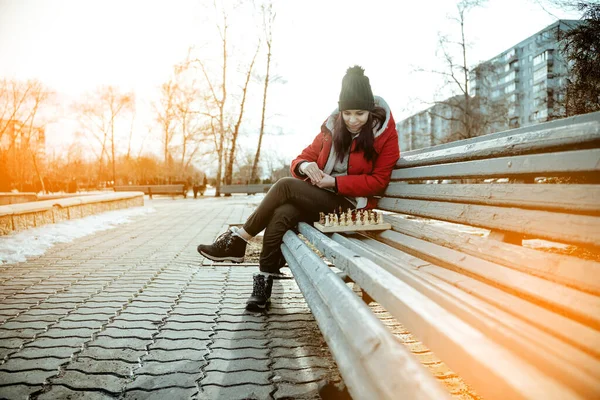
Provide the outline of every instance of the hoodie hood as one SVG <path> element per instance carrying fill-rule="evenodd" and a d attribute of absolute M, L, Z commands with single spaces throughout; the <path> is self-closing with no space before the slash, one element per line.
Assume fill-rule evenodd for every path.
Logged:
<path fill-rule="evenodd" d="M 374 96 L 374 102 L 376 107 L 380 107 L 384 109 L 386 113 L 386 118 L 382 125 L 377 128 L 376 132 L 374 129 L 374 137 L 376 138 L 385 131 L 387 127 L 391 117 L 391 111 L 386 101 L 382 98 L 378 96 Z M 338 106 L 330 115 L 324 123 L 324 127 L 328 129 L 332 134 L 334 128 L 335 122 L 340 112 Z"/>

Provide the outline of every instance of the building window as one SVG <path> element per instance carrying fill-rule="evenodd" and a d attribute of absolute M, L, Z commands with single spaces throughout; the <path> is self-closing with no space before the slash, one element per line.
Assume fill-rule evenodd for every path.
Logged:
<path fill-rule="evenodd" d="M 546 78 L 548 74 L 548 70 L 547 66 L 545 67 L 540 69 L 534 72 L 533 77 L 534 82 L 543 78 Z"/>
<path fill-rule="evenodd" d="M 514 71 L 512 71 L 503 78 L 501 82 L 504 83 L 510 82 L 514 80 L 515 80 L 516 76 L 516 72 Z"/>
<path fill-rule="evenodd" d="M 504 56 L 504 60 L 508 60 L 512 58 L 516 55 L 516 49 L 512 48 L 514 49 L 509 50 Z"/>
<path fill-rule="evenodd" d="M 504 92 L 506 93 L 510 93 L 516 90 L 516 84 L 514 83 L 512 83 L 505 87 Z"/>
<path fill-rule="evenodd" d="M 545 81 L 542 81 L 534 86 L 533 89 L 534 94 L 536 94 L 546 90 L 547 86 Z"/>
<path fill-rule="evenodd" d="M 533 60 L 533 65 L 536 66 L 540 64 L 548 59 L 548 53 L 549 52 L 545 51 L 540 54 L 536 56 Z"/>

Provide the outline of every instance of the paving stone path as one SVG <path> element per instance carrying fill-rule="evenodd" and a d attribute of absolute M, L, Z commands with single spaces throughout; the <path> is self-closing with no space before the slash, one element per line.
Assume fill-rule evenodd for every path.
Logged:
<path fill-rule="evenodd" d="M 165 399 L 320 398 L 318 389 L 342 386 L 341 380 L 317 326 L 293 279 L 277 281 L 274 286 L 273 305 L 268 315 L 248 313 L 244 309 L 246 297 L 251 293 L 253 266 L 204 265 L 196 250 L 197 243 L 212 241 L 229 224 L 240 223 L 250 214 L 260 196 L 217 199 L 156 199 L 145 203 L 157 210 L 127 224 L 52 247 L 45 255 L 17 264 L 0 266 L 0 399 Z"/>
<path fill-rule="evenodd" d="M 252 289 L 252 275 L 256 270 L 257 245 L 253 243 L 247 251 L 249 262 L 243 265 L 218 264 L 202 259 L 196 251 L 197 244 L 210 242 L 229 225 L 243 223 L 263 196 L 259 195 L 224 198 L 181 199 L 157 198 L 146 201 L 146 207 L 153 207 L 155 212 L 135 218 L 132 222 L 52 247 L 43 255 L 18 264 L 0 265 L 0 399 L 252 399 L 338 399 L 343 382 L 315 321 L 294 280 L 275 280 L 271 309 L 265 316 L 244 311 L 245 302 Z M 457 400 L 480 399 L 463 381 L 375 302 L 370 308 L 440 381 Z"/>

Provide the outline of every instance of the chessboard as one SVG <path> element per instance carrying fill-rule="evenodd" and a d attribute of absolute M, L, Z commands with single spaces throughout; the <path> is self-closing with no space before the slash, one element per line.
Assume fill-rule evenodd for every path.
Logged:
<path fill-rule="evenodd" d="M 383 214 L 370 210 L 353 210 L 349 209 L 344 213 L 341 209 L 337 212 L 325 214 L 321 211 L 319 222 L 314 223 L 315 228 L 324 233 L 339 232 L 362 231 L 370 231 L 391 229 L 391 224 L 387 223 L 383 221 Z"/>

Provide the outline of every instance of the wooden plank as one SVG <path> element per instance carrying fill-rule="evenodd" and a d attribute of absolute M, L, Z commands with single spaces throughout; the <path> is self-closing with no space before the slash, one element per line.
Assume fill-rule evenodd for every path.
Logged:
<path fill-rule="evenodd" d="M 393 182 L 388 187 L 385 193 L 385 197 L 456 202 L 465 203 L 515 207 L 572 213 L 582 213 L 596 215 L 600 215 L 600 185 L 562 184 L 408 184 L 404 182 Z"/>
<path fill-rule="evenodd" d="M 350 239 L 336 233 L 332 239 L 360 255 L 368 258 L 431 299 L 459 317 L 498 343 L 518 354 L 545 373 L 572 388 L 587 398 L 593 398 L 600 395 L 600 361 L 580 350 L 563 342 L 540 329 L 530 325 L 508 313 L 499 309 L 444 281 L 421 270 L 415 270 L 401 261 L 367 245 L 358 239 Z M 460 275 L 457 280 L 466 278 Z M 449 273 L 459 275 L 453 272 Z"/>
<path fill-rule="evenodd" d="M 363 288 L 438 356 L 473 386 L 485 399 L 551 399 L 578 398 L 577 394 L 563 385 L 548 377 L 513 353 L 502 347 L 404 282 L 396 278 L 382 267 L 344 247 L 305 223 L 300 223 L 298 227 L 300 232 L 328 258 L 335 261 L 336 267 L 345 271 Z"/>
<path fill-rule="evenodd" d="M 183 194 L 185 188 L 183 184 L 175 184 L 171 185 L 136 185 L 114 186 L 113 189 L 115 192 L 122 191 L 143 191 L 146 195 L 150 193 L 151 190 L 152 194 Z"/>
<path fill-rule="evenodd" d="M 250 185 L 222 185 L 220 188 L 220 193 L 224 194 L 243 193 L 249 194 L 264 193 L 268 191 L 273 184 L 252 184 Z"/>
<path fill-rule="evenodd" d="M 534 238 L 538 238 L 584 246 L 600 247 L 600 216 L 574 215 L 544 211 L 518 209 L 510 207 L 501 207 L 417 200 L 386 198 L 379 199 L 378 207 L 384 210 L 480 227 L 524 234 Z"/>
<path fill-rule="evenodd" d="M 390 222 L 395 231 L 424 240 L 499 264 L 555 282 L 600 296 L 600 263 L 575 257 L 549 253 L 524 247 L 490 241 L 486 238 L 460 232 L 444 226 L 436 221 L 410 220 L 397 215 L 384 215 L 385 220 Z"/>
<path fill-rule="evenodd" d="M 329 268 L 321 259 L 317 256 L 293 232 L 286 232 L 282 251 L 317 322 L 335 358 L 339 368 L 353 398 L 358 399 L 396 399 L 400 398 L 413 399 L 450 399 L 449 394 L 406 348 L 401 344 L 371 311 Z M 356 330 L 355 326 L 361 326 L 361 330 Z"/>
<path fill-rule="evenodd" d="M 589 150 L 580 150 L 541 154 L 537 154 L 518 156 L 512 156 L 489 159 L 442 164 L 401 169 L 395 169 L 392 173 L 392 180 L 418 180 L 441 179 L 480 178 L 529 176 L 543 177 L 588 175 L 597 176 L 600 171 L 600 149 L 593 149 Z"/>
<path fill-rule="evenodd" d="M 541 305 L 549 309 L 560 313 L 596 329 L 600 329 L 600 297 L 588 294 L 518 271 L 454 250 L 392 231 L 386 231 L 372 236 L 389 244 L 393 243 L 394 247 L 427 261 L 451 270 L 464 274 L 502 289 L 508 292 Z"/>
<path fill-rule="evenodd" d="M 402 153 L 402 158 L 397 162 L 398 167 L 404 168 L 470 160 L 547 152 L 600 147 L 600 111 L 585 116 L 570 118 L 482 136 Z"/>
<path fill-rule="evenodd" d="M 383 255 L 389 255 L 398 261 L 399 265 L 405 265 L 415 270 L 422 271 L 445 281 L 478 298 L 539 328 L 595 357 L 600 358 L 600 350 L 596 345 L 600 339 L 600 333 L 596 330 L 539 305 L 507 292 L 488 283 L 478 280 L 474 277 L 442 267 L 396 248 L 397 240 L 379 239 L 361 239 L 364 243 Z"/>

